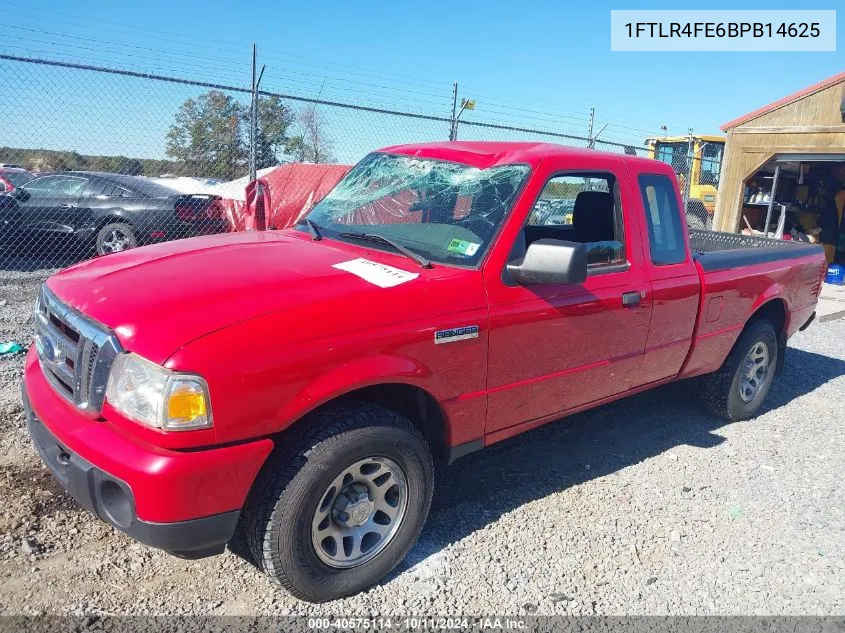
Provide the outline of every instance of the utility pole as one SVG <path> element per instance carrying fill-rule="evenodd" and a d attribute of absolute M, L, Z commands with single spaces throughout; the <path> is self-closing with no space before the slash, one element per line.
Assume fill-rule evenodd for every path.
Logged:
<path fill-rule="evenodd" d="M 457 105 L 458 85 L 456 81 L 453 85 L 453 101 L 450 132 L 449 139 L 451 141 L 455 141 L 457 138 Z"/>
<path fill-rule="evenodd" d="M 473 99 L 461 98 L 460 109 L 457 111 L 457 94 L 458 86 L 456 82 L 453 87 L 453 99 L 452 122 L 452 127 L 450 135 L 450 141 L 457 141 L 458 131 L 458 125 L 461 116 L 465 110 L 474 110 L 477 102 Z"/>
<path fill-rule="evenodd" d="M 591 106 L 590 111 L 589 123 L 588 140 L 588 147 L 592 149 L 594 146 L 594 140 L 593 135 L 595 116 L 595 108 Z"/>

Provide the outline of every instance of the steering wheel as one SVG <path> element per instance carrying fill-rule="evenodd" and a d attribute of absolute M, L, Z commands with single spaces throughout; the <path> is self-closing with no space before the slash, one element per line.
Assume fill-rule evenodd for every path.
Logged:
<path fill-rule="evenodd" d="M 465 229 L 477 236 L 482 242 L 487 240 L 491 236 L 495 229 L 495 223 L 490 220 L 487 216 L 470 214 L 469 216 L 458 221 L 455 225 Z"/>

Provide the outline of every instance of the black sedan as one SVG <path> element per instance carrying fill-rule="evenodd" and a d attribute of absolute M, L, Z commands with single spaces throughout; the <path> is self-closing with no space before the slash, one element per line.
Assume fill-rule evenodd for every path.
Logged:
<path fill-rule="evenodd" d="M 125 250 L 142 244 L 228 231 L 230 226 L 225 217 L 220 197 L 204 194 L 184 195 L 142 177 L 94 172 L 69 171 L 48 174 L 33 179 L 0 198 L 0 236 L 6 242 L 35 245 L 47 244 L 48 238 L 65 236 L 100 255 Z"/>

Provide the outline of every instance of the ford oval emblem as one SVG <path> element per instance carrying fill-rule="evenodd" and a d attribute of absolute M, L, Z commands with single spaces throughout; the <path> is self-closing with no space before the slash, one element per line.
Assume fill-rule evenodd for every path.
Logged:
<path fill-rule="evenodd" d="M 36 349 L 41 357 L 50 362 L 55 363 L 59 361 L 57 348 L 49 337 L 38 334 L 35 339 Z"/>

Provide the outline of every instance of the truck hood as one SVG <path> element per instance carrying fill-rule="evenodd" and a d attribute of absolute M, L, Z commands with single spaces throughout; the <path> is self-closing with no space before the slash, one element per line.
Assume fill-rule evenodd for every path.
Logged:
<path fill-rule="evenodd" d="M 328 239 L 316 242 L 296 230 L 235 233 L 180 240 L 118 253 L 81 263 L 52 276 L 46 283 L 58 297 L 87 316 L 115 331 L 125 348 L 158 363 L 164 363 L 177 349 L 210 332 L 259 316 L 313 303 L 343 313 L 345 297 L 353 296 L 357 307 L 372 294 L 372 306 L 392 296 L 392 305 L 402 305 L 413 293 L 419 298 L 420 282 L 467 272 L 442 266 L 424 270 L 407 258 Z M 382 287 L 378 277 L 369 281 L 354 273 L 333 266 L 360 258 L 407 272 L 398 286 Z M 408 317 L 399 311 L 373 309 L 373 327 Z M 417 301 L 415 314 L 420 315 L 421 302 Z M 338 318 L 340 332 L 344 319 Z"/>

